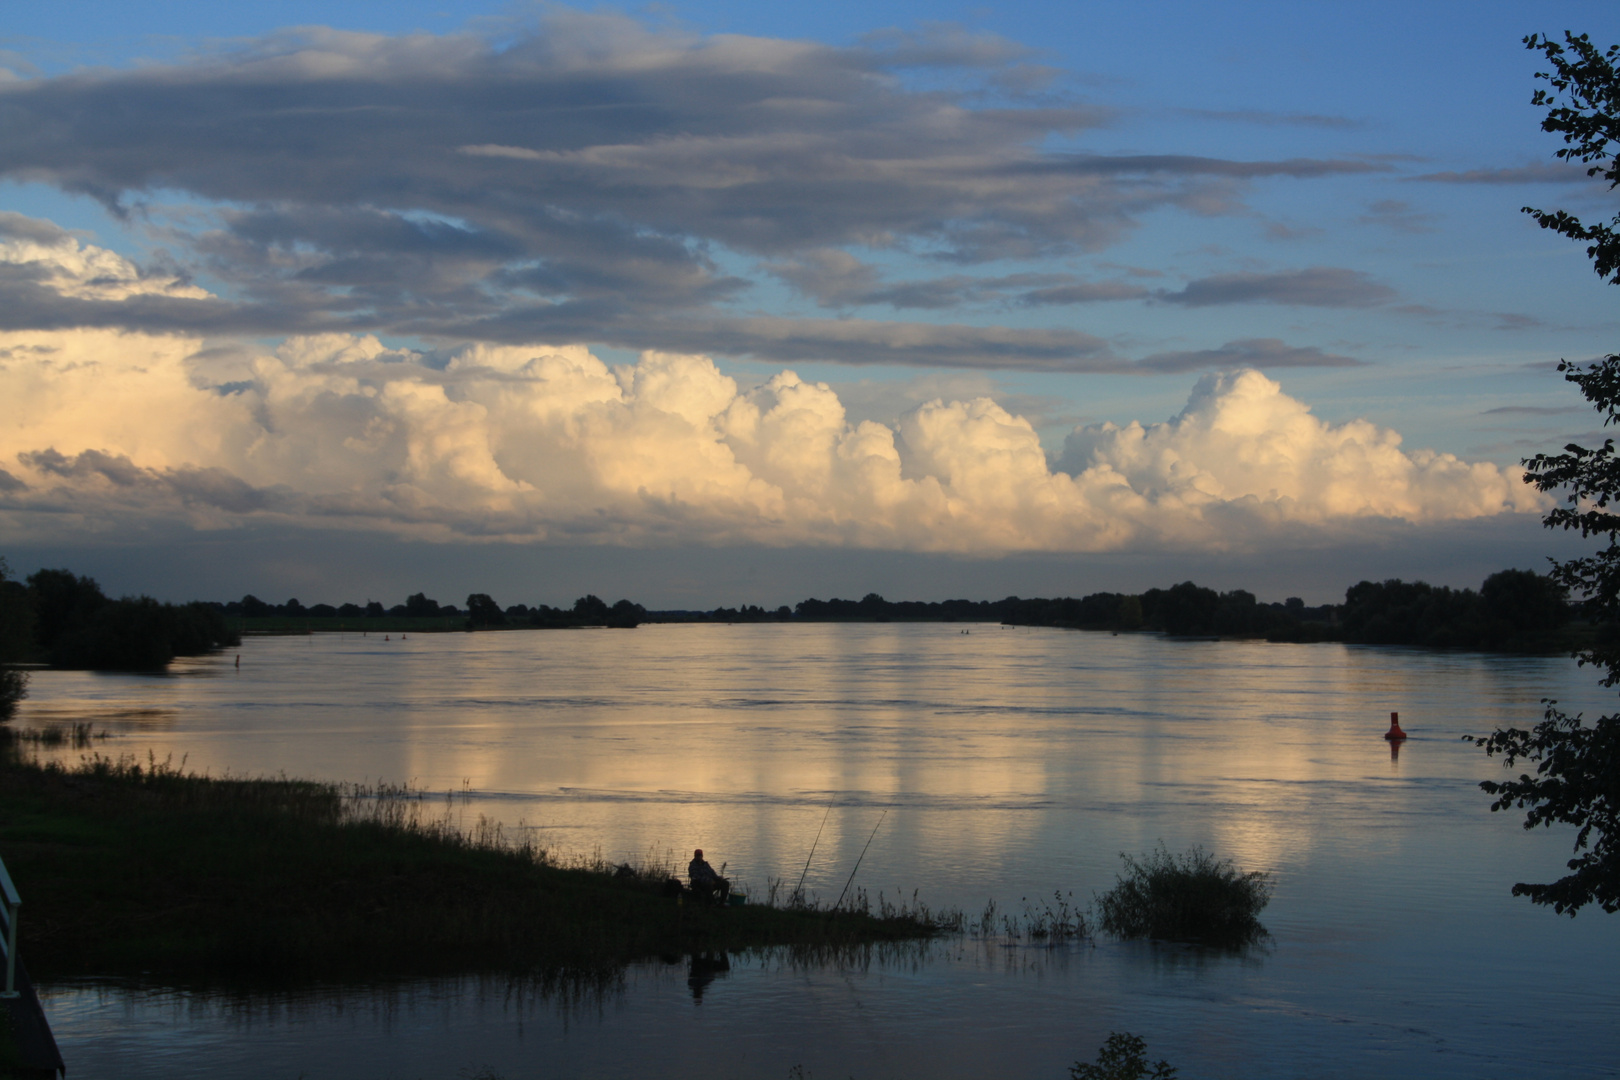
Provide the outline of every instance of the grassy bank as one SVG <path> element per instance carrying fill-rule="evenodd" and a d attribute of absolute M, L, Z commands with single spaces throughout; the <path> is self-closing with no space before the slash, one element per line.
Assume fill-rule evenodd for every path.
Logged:
<path fill-rule="evenodd" d="M 477 971 L 604 970 L 649 956 L 782 945 L 820 948 L 927 937 L 947 927 L 930 915 L 839 913 L 758 905 L 718 910 L 661 896 L 662 874 L 615 875 L 609 867 L 560 866 L 542 850 L 507 840 L 493 825 L 460 832 L 440 812 L 445 804 L 399 792 L 348 793 L 333 786 L 299 781 L 202 778 L 162 764 L 98 759 L 73 770 L 31 764 L 12 746 L 0 764 L 0 848 L 25 899 L 20 950 L 37 978 L 142 974 L 203 981 L 374 978 Z"/>

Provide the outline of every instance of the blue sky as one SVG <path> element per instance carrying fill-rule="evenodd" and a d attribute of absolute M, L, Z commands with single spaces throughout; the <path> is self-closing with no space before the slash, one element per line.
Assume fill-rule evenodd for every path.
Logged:
<path fill-rule="evenodd" d="M 1360 575 L 1427 576 L 1463 585 L 1552 549 L 1533 499 L 1513 490 L 1519 458 L 1594 433 L 1594 418 L 1549 366 L 1613 349 L 1615 301 L 1576 247 L 1533 226 L 1523 204 L 1611 217 L 1616 196 L 1556 163 L 1530 98 L 1539 61 L 1519 39 L 1566 28 L 1620 41 L 1620 15 L 1611 4 L 851 5 L 674 4 L 620 9 L 435 4 L 63 4 L 7 13 L 0 105 L 14 132 L 0 169 L 17 288 L 0 295 L 13 402 L 32 419 L 0 447 L 0 533 L 18 568 L 77 559 L 125 588 L 184 589 L 165 552 L 229 593 L 331 590 L 355 579 L 336 552 L 371 543 L 399 556 L 364 582 L 380 594 L 412 575 L 443 591 L 522 589 L 551 572 L 563 592 L 602 577 L 637 583 L 655 603 L 777 602 L 910 580 L 967 595 L 1133 587 L 1187 577 L 1271 592 L 1245 575 L 1292 566 L 1277 586 L 1325 599 Z M 743 597 L 715 551 L 752 552 L 767 570 Z M 224 539 L 297 556 L 208 563 Z M 586 361 L 524 367 L 540 348 L 589 350 Z M 153 403 L 146 426 L 118 413 L 135 395 Z"/>

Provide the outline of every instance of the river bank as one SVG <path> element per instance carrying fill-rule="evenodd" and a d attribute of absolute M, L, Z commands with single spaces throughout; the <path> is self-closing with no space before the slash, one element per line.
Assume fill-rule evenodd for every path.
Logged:
<path fill-rule="evenodd" d="M 550 854 L 485 821 L 463 828 L 453 817 L 453 799 L 394 789 L 361 790 L 290 779 L 208 778 L 162 761 L 92 757 L 76 769 L 34 764 L 12 744 L 0 757 L 0 846 L 27 902 L 19 947 L 37 977 L 53 979 L 124 975 L 211 982 L 371 979 L 491 971 L 607 972 L 638 959 L 711 950 L 730 951 L 781 945 L 825 948 L 928 937 L 947 929 L 949 921 L 923 911 L 877 915 L 753 904 L 719 909 L 661 895 L 669 868 L 653 866 L 630 872 L 603 865 L 559 865 Z"/>

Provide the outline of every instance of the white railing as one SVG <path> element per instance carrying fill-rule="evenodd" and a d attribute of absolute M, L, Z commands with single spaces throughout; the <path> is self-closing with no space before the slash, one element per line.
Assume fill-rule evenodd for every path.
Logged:
<path fill-rule="evenodd" d="M 5 867 L 4 862 L 0 858 L 0 919 L 5 923 L 0 928 L 0 947 L 5 953 L 5 979 L 4 990 L 0 992 L 0 998 L 14 998 L 20 996 L 15 984 L 18 914 L 21 903 L 17 890 Z"/>

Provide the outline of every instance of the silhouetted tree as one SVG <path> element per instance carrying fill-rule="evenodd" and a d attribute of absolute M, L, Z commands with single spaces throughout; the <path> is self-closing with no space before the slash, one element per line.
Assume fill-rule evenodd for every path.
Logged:
<path fill-rule="evenodd" d="M 26 695 L 29 675 L 15 665 L 30 658 L 33 651 L 34 616 L 26 589 L 10 577 L 10 568 L 4 559 L 0 557 L 0 724 L 14 716 L 18 704 Z"/>
<path fill-rule="evenodd" d="M 475 593 L 468 596 L 466 602 L 469 624 L 473 626 L 487 626 L 504 625 L 507 617 L 500 607 L 488 594 Z"/>
<path fill-rule="evenodd" d="M 1542 722 L 1532 730 L 1500 729 L 1476 743 L 1511 767 L 1521 760 L 1536 764 L 1536 775 L 1480 785 L 1495 798 L 1491 810 L 1526 809 L 1525 828 L 1558 823 L 1575 825 L 1574 857 L 1566 863 L 1571 874 L 1547 884 L 1516 883 L 1512 892 L 1571 915 L 1590 902 L 1610 913 L 1620 910 L 1620 715 L 1606 715 L 1587 726 L 1580 714 L 1569 716 L 1548 700 Z M 1554 563 L 1552 578 L 1581 599 L 1590 617 L 1612 623 L 1620 614 L 1620 516 L 1610 507 L 1620 496 L 1620 462 L 1611 438 L 1597 449 L 1570 443 L 1560 455 L 1539 454 L 1525 462 L 1529 479 L 1542 492 L 1562 492 L 1565 502 L 1545 515 L 1544 525 L 1606 539 L 1608 545 L 1591 556 Z M 1620 45 L 1600 52 L 1585 35 L 1565 34 L 1564 45 L 1534 34 L 1524 40 L 1528 48 L 1542 52 L 1553 68 L 1536 76 L 1549 81 L 1552 91 L 1537 89 L 1532 103 L 1549 107 L 1542 129 L 1563 136 L 1566 145 L 1557 156 L 1589 165 L 1588 176 L 1602 175 L 1613 191 L 1620 183 L 1620 158 L 1612 148 L 1620 143 Z M 1586 250 L 1598 275 L 1620 285 L 1620 237 L 1610 225 L 1587 226 L 1565 211 L 1545 212 L 1526 207 L 1542 226 L 1589 244 Z M 1612 354 L 1586 367 L 1561 360 L 1559 370 L 1599 412 L 1606 426 L 1620 421 L 1620 355 Z M 1584 662 L 1603 666 L 1605 687 L 1620 684 L 1620 643 L 1611 637 L 1576 655 Z"/>
<path fill-rule="evenodd" d="M 404 614 L 413 617 L 432 617 L 440 614 L 440 607 L 437 602 L 426 597 L 424 593 L 419 592 L 408 596 L 404 606 Z"/>
<path fill-rule="evenodd" d="M 1214 631 L 1216 612 L 1220 605 L 1220 597 L 1214 590 L 1197 586 L 1191 580 L 1164 590 L 1152 589 L 1142 597 L 1143 607 L 1150 625 L 1155 625 L 1172 635 L 1210 634 Z"/>
<path fill-rule="evenodd" d="M 143 597 L 108 600 L 95 580 L 64 570 L 41 570 L 30 576 L 28 594 L 34 613 L 38 651 L 54 667 L 93 669 L 150 669 L 163 667 L 177 655 L 197 655 L 240 639 L 226 624 L 221 606 L 196 603 L 178 606 Z M 243 598 L 244 615 L 250 606 L 251 596 Z"/>
<path fill-rule="evenodd" d="M 1560 628 L 1569 619 L 1568 589 L 1554 579 L 1529 570 L 1510 569 L 1501 571 L 1486 578 L 1480 590 L 1485 617 L 1493 622 L 1492 635 L 1507 640 L 1545 634 Z"/>
<path fill-rule="evenodd" d="M 41 651 L 49 656 L 65 635 L 75 632 L 87 624 L 109 602 L 97 583 L 87 576 L 77 576 L 67 569 L 42 569 L 28 577 L 29 596 L 36 622 L 36 640 Z"/>
<path fill-rule="evenodd" d="M 576 600 L 573 609 L 573 614 L 579 621 L 600 624 L 606 621 L 609 609 L 606 603 L 593 594 L 588 594 Z"/>

